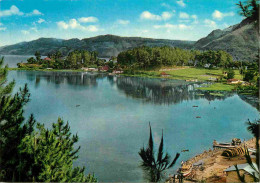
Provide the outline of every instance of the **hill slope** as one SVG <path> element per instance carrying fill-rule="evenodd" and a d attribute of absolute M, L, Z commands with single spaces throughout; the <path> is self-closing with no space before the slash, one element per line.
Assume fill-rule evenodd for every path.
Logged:
<path fill-rule="evenodd" d="M 223 30 L 218 29 L 211 32 L 208 36 L 197 41 L 194 46 L 195 49 L 204 50 L 222 50 L 226 51 L 232 55 L 235 60 L 250 61 L 255 60 L 258 53 L 259 39 L 256 28 L 254 22 L 250 22 L 248 19 L 244 19 L 240 24 L 235 25 Z"/>
<path fill-rule="evenodd" d="M 195 42 L 191 41 L 168 40 L 162 39 L 155 39 L 135 37 L 123 37 L 111 35 L 103 35 L 101 36 L 93 37 L 80 40 L 78 39 L 72 39 L 66 40 L 50 38 L 42 38 L 32 41 L 28 42 L 24 42 L 8 46 L 0 47 L 0 54 L 23 55 L 33 55 L 36 51 L 40 51 L 41 55 L 46 55 L 49 53 L 59 50 L 64 54 L 66 54 L 73 50 L 78 49 L 85 49 L 91 51 L 98 51 L 100 57 L 105 57 L 116 56 L 122 51 L 136 47 L 145 45 L 146 46 L 174 46 L 182 48 L 191 48 Z"/>

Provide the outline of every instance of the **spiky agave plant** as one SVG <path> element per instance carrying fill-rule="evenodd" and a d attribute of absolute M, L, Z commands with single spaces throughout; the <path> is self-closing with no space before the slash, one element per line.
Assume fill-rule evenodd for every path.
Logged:
<path fill-rule="evenodd" d="M 139 152 L 139 154 L 142 160 L 141 166 L 143 170 L 145 175 L 145 179 L 149 181 L 150 182 L 156 182 L 160 181 L 163 177 L 163 172 L 164 170 L 172 168 L 175 164 L 180 155 L 179 153 L 176 153 L 176 155 L 172 162 L 170 160 L 170 156 L 167 152 L 165 153 L 164 154 L 163 147 L 164 145 L 163 140 L 163 131 L 162 134 L 161 140 L 157 154 L 157 159 L 155 159 L 154 152 L 152 131 L 150 123 L 149 122 L 150 134 L 150 135 L 147 148 L 142 147 Z"/>

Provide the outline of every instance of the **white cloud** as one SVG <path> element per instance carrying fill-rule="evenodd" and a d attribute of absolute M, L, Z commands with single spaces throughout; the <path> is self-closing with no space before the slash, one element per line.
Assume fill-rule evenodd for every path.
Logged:
<path fill-rule="evenodd" d="M 152 20 L 158 20 L 156 21 L 166 20 L 170 19 L 172 17 L 172 13 L 168 12 L 166 12 L 166 11 L 161 14 L 162 15 L 157 15 L 153 14 L 148 11 L 145 11 L 141 13 L 140 17 L 141 19 Z"/>
<path fill-rule="evenodd" d="M 44 22 L 45 22 L 45 20 L 41 18 L 40 17 L 38 21 L 36 22 L 40 24 Z"/>
<path fill-rule="evenodd" d="M 90 16 L 92 17 L 82 17 L 78 19 L 79 22 L 84 23 L 89 23 L 98 22 L 98 18 L 94 17 Z"/>
<path fill-rule="evenodd" d="M 180 24 L 176 25 L 167 23 L 163 25 L 154 25 L 155 30 L 156 29 L 159 29 L 164 28 L 169 30 L 172 29 L 182 29 L 182 30 L 186 29 L 190 29 L 191 27 L 192 26 L 188 26 L 184 24 Z"/>
<path fill-rule="evenodd" d="M 217 20 L 221 20 L 225 17 L 230 16 L 234 16 L 235 14 L 233 12 L 223 13 L 217 10 L 216 10 L 212 13 L 212 17 Z"/>
<path fill-rule="evenodd" d="M 60 22 L 57 22 L 58 27 L 62 28 L 63 29 L 68 29 L 69 25 L 63 21 L 58 21 Z"/>
<path fill-rule="evenodd" d="M 24 14 L 24 13 L 19 10 L 15 5 L 13 5 L 9 8 L 11 9 L 0 11 L 0 17 L 9 16 L 15 15 L 19 15 L 20 16 Z"/>
<path fill-rule="evenodd" d="M 124 20 L 120 19 L 116 21 L 118 22 L 117 23 L 122 25 L 126 25 L 130 23 L 130 21 L 128 20 Z"/>
<path fill-rule="evenodd" d="M 184 19 L 189 19 L 190 18 L 189 14 L 188 14 L 184 12 L 180 12 L 179 17 L 179 18 Z"/>
<path fill-rule="evenodd" d="M 191 17 L 194 21 L 193 20 L 192 24 L 198 24 L 199 23 L 198 20 L 198 16 L 196 15 L 191 15 Z"/>
<path fill-rule="evenodd" d="M 21 30 L 22 34 L 27 35 L 30 33 L 29 31 L 25 30 Z"/>
<path fill-rule="evenodd" d="M 5 27 L 0 27 L 0 31 L 4 31 L 8 28 Z"/>
<path fill-rule="evenodd" d="M 212 28 L 215 28 L 213 29 L 217 28 L 217 26 L 216 22 L 208 19 L 206 19 L 204 20 L 205 26 Z"/>
<path fill-rule="evenodd" d="M 67 23 L 63 21 L 61 21 L 57 22 L 57 26 L 62 29 L 76 29 L 80 30 L 85 31 L 95 32 L 99 30 L 96 26 L 92 25 L 87 26 L 83 26 L 75 19 L 70 19 L 68 23 Z"/>
<path fill-rule="evenodd" d="M 184 0 L 183 0 L 176 1 L 177 4 L 182 7 L 185 7 L 186 5 L 184 2 Z"/>
<path fill-rule="evenodd" d="M 171 18 L 172 16 L 172 14 L 168 12 L 163 12 L 162 15 L 162 19 L 167 20 Z"/>

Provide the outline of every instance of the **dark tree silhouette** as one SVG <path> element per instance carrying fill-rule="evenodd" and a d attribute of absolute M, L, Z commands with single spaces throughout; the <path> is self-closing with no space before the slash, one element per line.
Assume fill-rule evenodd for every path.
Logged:
<path fill-rule="evenodd" d="M 259 0 L 250 0 L 245 3 L 242 3 L 240 0 L 238 4 L 237 4 L 241 10 L 240 12 L 240 16 L 241 15 L 252 20 L 257 21 L 258 21 L 259 17 Z"/>
<path fill-rule="evenodd" d="M 144 148 L 144 147 L 140 149 L 139 154 L 142 160 L 141 167 L 143 168 L 145 175 L 145 179 L 149 181 L 150 182 L 156 182 L 160 181 L 163 177 L 163 172 L 164 170 L 172 168 L 175 164 L 180 155 L 179 153 L 176 153 L 176 155 L 172 162 L 170 162 L 170 156 L 167 152 L 165 153 L 164 154 L 163 148 L 164 144 L 163 143 L 163 132 L 162 135 L 161 140 L 158 151 L 157 156 L 157 160 L 155 159 L 154 152 L 154 148 L 152 132 L 150 123 L 149 122 L 150 131 L 150 135 L 147 148 Z"/>

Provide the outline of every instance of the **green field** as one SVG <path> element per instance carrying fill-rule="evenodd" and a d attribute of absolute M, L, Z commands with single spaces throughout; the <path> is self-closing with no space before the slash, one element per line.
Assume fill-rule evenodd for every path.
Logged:
<path fill-rule="evenodd" d="M 205 87 L 197 88 L 197 89 L 201 90 L 216 91 L 231 91 L 235 89 L 235 85 L 230 85 L 223 83 L 216 83 L 209 85 Z"/>
<path fill-rule="evenodd" d="M 138 71 L 134 74 L 126 74 L 128 75 L 148 77 L 162 77 L 159 75 L 163 72 L 164 72 L 170 75 L 168 78 L 172 79 L 185 80 L 192 80 L 196 79 L 199 81 L 205 81 L 210 79 L 211 78 L 218 78 L 222 76 L 223 76 L 223 71 L 220 69 L 212 69 L 196 68 L 185 67 L 181 68 L 172 68 L 175 70 L 165 71 Z M 242 79 L 242 75 L 240 75 L 238 70 L 235 70 L 235 78 L 238 79 Z"/>

